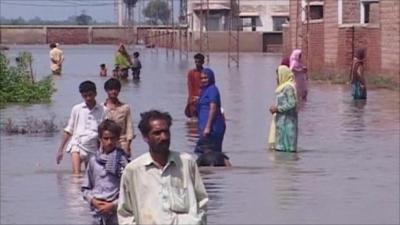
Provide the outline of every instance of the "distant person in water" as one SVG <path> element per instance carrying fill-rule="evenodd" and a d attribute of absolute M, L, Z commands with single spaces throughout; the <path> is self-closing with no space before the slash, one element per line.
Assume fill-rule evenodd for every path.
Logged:
<path fill-rule="evenodd" d="M 298 100 L 294 81 L 295 79 L 293 74 L 287 66 L 282 65 L 278 67 L 277 74 L 277 83 L 278 85 L 275 91 L 276 97 L 276 105 L 271 106 L 269 110 L 273 117 L 272 125 L 271 125 L 269 142 L 270 148 L 278 151 L 295 152 L 297 151 L 298 122 L 297 104 Z"/>
<path fill-rule="evenodd" d="M 139 58 L 140 55 L 139 52 L 134 52 L 133 57 L 132 71 L 132 75 L 134 80 L 139 80 L 140 78 L 140 73 L 142 66 L 140 61 Z"/>
<path fill-rule="evenodd" d="M 354 100 L 365 99 L 367 98 L 367 91 L 366 82 L 364 74 L 364 65 L 365 53 L 365 49 L 357 49 L 355 53 L 355 57 L 353 59 L 352 67 L 350 75 L 350 78 L 352 90 L 352 95 Z"/>
<path fill-rule="evenodd" d="M 100 71 L 99 75 L 105 77 L 103 76 L 107 76 L 107 69 L 105 64 L 100 64 Z"/>
<path fill-rule="evenodd" d="M 132 65 L 132 62 L 130 57 L 124 45 L 122 44 L 120 44 L 118 48 L 118 50 L 115 56 L 115 67 L 116 77 L 118 78 L 127 79 L 128 77 L 128 73 L 129 69 Z"/>
<path fill-rule="evenodd" d="M 98 149 L 98 125 L 105 119 L 105 112 L 104 107 L 97 103 L 95 98 L 97 94 L 96 85 L 91 81 L 84 81 L 79 86 L 79 91 L 84 101 L 81 103 L 76 105 L 72 108 L 69 120 L 65 128 L 61 143 L 58 150 L 56 160 L 57 164 L 59 164 L 63 158 L 64 148 L 66 152 L 71 153 L 72 169 L 73 174 L 79 174 L 81 171 L 81 162 L 85 162 L 86 166 L 91 155 L 95 154 Z"/>
<path fill-rule="evenodd" d="M 201 77 L 200 79 L 202 68 L 203 70 L 204 58 L 205 58 L 203 54 L 199 53 L 197 53 L 194 57 L 195 68 L 190 70 L 187 75 L 187 80 L 188 96 L 186 105 L 185 110 L 185 115 L 190 119 L 198 118 L 197 117 L 198 115 L 196 107 L 200 94 L 201 90 Z"/>
<path fill-rule="evenodd" d="M 62 69 L 62 65 L 64 61 L 64 56 L 62 51 L 58 48 L 58 44 L 54 43 L 51 43 L 49 46 L 51 50 L 50 50 L 49 54 L 51 63 L 51 66 L 50 67 L 53 75 L 61 75 Z"/>
<path fill-rule="evenodd" d="M 308 82 L 307 69 L 304 65 L 302 61 L 302 50 L 300 49 L 294 49 L 290 57 L 290 69 L 293 73 L 295 78 L 297 93 L 299 100 L 307 100 L 308 91 L 307 82 Z"/>
<path fill-rule="evenodd" d="M 221 152 L 222 148 L 223 140 L 226 128 L 225 118 L 221 110 L 221 97 L 218 88 L 215 84 L 215 79 L 214 72 L 208 68 L 204 68 L 201 73 L 201 94 L 197 103 L 198 121 L 198 128 L 200 136 L 199 140 L 206 138 L 210 140 L 213 144 L 215 146 L 214 150 Z"/>

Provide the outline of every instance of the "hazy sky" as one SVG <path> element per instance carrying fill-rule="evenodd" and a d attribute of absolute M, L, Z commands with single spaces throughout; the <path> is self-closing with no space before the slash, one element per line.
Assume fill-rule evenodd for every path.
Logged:
<path fill-rule="evenodd" d="M 26 19 L 31 19 L 37 16 L 47 20 L 64 20 L 73 15 L 80 15 L 83 10 L 94 19 L 97 21 L 116 21 L 116 17 L 114 7 L 114 0 L 0 0 L 0 16 L 7 18 L 17 18 L 20 16 Z"/>

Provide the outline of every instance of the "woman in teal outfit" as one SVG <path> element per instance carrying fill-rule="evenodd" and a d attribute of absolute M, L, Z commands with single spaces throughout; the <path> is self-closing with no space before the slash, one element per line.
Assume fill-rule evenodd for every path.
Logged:
<path fill-rule="evenodd" d="M 269 141 L 272 148 L 278 151 L 296 152 L 297 150 L 298 122 L 298 118 L 296 106 L 297 106 L 297 98 L 296 89 L 294 81 L 294 75 L 286 65 L 279 66 L 277 71 L 278 75 L 277 79 L 278 85 L 275 91 L 276 95 L 277 104 L 275 106 L 271 106 L 269 110 L 273 115 L 275 125 L 271 126 L 270 135 L 274 135 Z"/>

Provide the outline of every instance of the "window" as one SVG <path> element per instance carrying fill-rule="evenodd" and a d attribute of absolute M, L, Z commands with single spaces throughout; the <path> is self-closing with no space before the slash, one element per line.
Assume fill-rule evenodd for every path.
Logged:
<path fill-rule="evenodd" d="M 287 22 L 285 21 L 289 18 L 285 16 L 274 16 L 272 17 L 273 23 L 273 31 L 282 31 L 282 25 Z"/>
<path fill-rule="evenodd" d="M 310 20 L 323 19 L 323 14 L 324 16 L 323 9 L 323 5 L 310 5 L 309 8 L 309 16 Z"/>
<path fill-rule="evenodd" d="M 323 19 L 324 15 L 324 2 L 322 1 L 314 1 L 310 2 L 308 1 L 302 0 L 302 5 L 303 9 L 302 14 L 302 20 L 303 22 L 307 20 L 307 19 L 312 20 L 319 20 Z"/>
<path fill-rule="evenodd" d="M 377 0 L 361 0 L 361 23 L 364 24 L 372 23 L 372 24 L 380 22 L 379 21 L 379 1 Z"/>

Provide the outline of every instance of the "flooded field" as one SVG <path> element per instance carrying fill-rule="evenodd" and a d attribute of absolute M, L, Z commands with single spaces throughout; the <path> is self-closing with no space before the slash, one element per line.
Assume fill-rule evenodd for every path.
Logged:
<path fill-rule="evenodd" d="M 224 141 L 223 149 L 231 159 L 234 168 L 224 169 L 204 169 L 202 173 L 210 198 L 208 217 L 209 224 L 399 224 L 399 168 L 400 104 L 399 93 L 387 90 L 368 90 L 368 102 L 353 102 L 348 86 L 322 84 L 310 84 L 309 101 L 302 106 L 299 113 L 299 150 L 298 154 L 270 152 L 267 148 L 267 137 L 271 116 L 268 111 L 269 106 L 274 103 L 275 70 L 282 57 L 275 55 L 241 53 L 240 69 L 227 67 L 227 54 L 211 54 L 210 67 L 216 72 L 216 83 L 220 90 L 227 121 L 227 130 Z M 65 157 L 60 167 L 55 164 L 55 156 L 61 137 L 61 133 L 46 135 L 0 135 L 1 177 L 1 224 L 87 224 L 90 220 L 87 204 L 83 201 L 79 188 L 82 179 L 72 177 L 69 155 Z M 183 111 L 186 100 L 186 73 L 193 65 L 192 55 L 181 61 L 177 51 L 174 58 L 164 50 L 141 49 L 141 58 L 143 67 L 141 82 L 124 82 L 120 96 L 121 100 L 130 104 L 133 109 L 135 131 L 138 135 L 132 145 L 135 157 L 147 151 L 147 146 L 138 131 L 139 113 L 151 109 L 159 109 L 169 111 L 173 117 L 171 149 L 192 153 L 197 129 L 187 123 Z M 61 126 L 66 123 L 72 106 L 82 101 L 77 88 L 80 82 L 90 79 L 98 85 L 98 102 L 105 101 L 104 83 L 110 75 L 116 46 L 61 46 L 66 58 L 63 75 L 53 78 L 57 89 L 50 104 L 22 105 L 12 105 L 0 110 L 2 122 L 9 118 L 21 124 L 29 117 L 40 119 L 55 118 L 55 123 Z M 15 57 L 17 52 L 26 50 L 33 53 L 36 74 L 49 74 L 48 46 L 11 46 L 9 57 Z M 109 76 L 104 78 L 98 76 L 100 63 L 106 63 L 109 70 Z"/>

